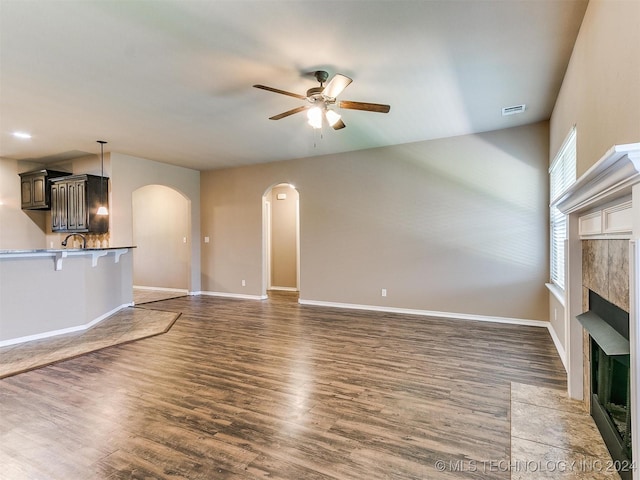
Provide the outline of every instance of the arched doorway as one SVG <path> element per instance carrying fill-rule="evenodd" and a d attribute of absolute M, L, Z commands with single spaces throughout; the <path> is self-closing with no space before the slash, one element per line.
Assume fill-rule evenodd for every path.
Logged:
<path fill-rule="evenodd" d="M 299 267 L 300 263 L 299 232 L 299 193 L 293 185 L 286 183 L 282 183 L 273 186 L 263 195 L 264 227 L 264 236 L 263 253 L 264 263 L 263 294 L 270 290 L 298 292 L 300 287 L 300 276 Z"/>
<path fill-rule="evenodd" d="M 190 236 L 190 204 L 187 198 L 174 189 L 161 185 L 148 185 L 133 191 L 132 198 L 133 240 L 136 247 L 133 251 L 133 267 L 134 287 L 144 289 L 160 290 L 185 294 L 189 291 L 191 241 Z"/>

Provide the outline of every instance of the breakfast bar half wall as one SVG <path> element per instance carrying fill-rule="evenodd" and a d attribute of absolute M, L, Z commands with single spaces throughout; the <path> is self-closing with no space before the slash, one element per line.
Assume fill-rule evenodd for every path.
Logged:
<path fill-rule="evenodd" d="M 121 309 L 133 305 L 133 276 L 132 247 L 123 247 L 45 250 L 0 250 L 0 347 L 87 329 Z"/>

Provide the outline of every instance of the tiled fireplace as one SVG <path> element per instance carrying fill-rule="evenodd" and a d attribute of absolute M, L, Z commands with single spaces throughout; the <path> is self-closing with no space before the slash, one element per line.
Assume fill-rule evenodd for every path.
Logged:
<path fill-rule="evenodd" d="M 561 211 L 569 215 L 566 256 L 565 329 L 564 333 L 569 397 L 583 400 L 592 414 L 614 458 L 621 454 L 619 464 L 624 465 L 624 454 L 633 455 L 636 461 L 640 458 L 639 428 L 632 428 L 639 424 L 640 376 L 640 334 L 639 330 L 640 302 L 640 143 L 614 146 L 571 187 L 558 205 Z M 640 480 L 640 471 L 620 472 L 623 479 Z"/>
<path fill-rule="evenodd" d="M 632 464 L 631 441 L 633 420 L 631 415 L 629 317 L 629 240 L 607 239 L 582 240 L 582 258 L 583 314 L 578 315 L 578 319 L 584 328 L 583 339 L 584 400 L 607 446 L 623 480 L 632 480 Z"/>

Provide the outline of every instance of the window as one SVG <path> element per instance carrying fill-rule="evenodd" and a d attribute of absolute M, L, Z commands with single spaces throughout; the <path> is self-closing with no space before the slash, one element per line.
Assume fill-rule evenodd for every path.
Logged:
<path fill-rule="evenodd" d="M 556 202 L 560 199 L 562 194 L 576 181 L 576 130 L 573 126 L 549 169 L 550 179 L 550 255 L 551 259 L 550 270 L 551 282 L 561 288 L 565 288 L 565 253 L 564 244 L 567 233 L 567 217 L 556 206 Z"/>

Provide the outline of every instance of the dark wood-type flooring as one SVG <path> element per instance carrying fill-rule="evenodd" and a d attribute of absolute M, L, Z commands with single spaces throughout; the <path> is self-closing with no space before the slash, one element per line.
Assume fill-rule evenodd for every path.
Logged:
<path fill-rule="evenodd" d="M 438 471 L 438 460 L 454 465 L 469 461 L 510 462 L 510 382 L 565 388 L 565 373 L 547 330 L 541 328 L 304 306 L 284 295 L 260 302 L 196 296 L 153 302 L 153 308 L 183 313 L 167 334 L 119 345 L 0 380 L 0 479 L 30 479 L 308 479 L 509 479 L 509 471 Z"/>

